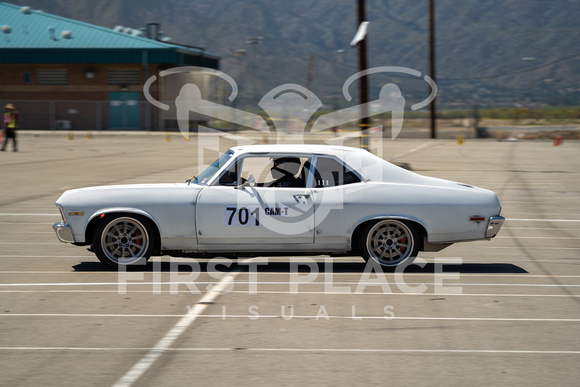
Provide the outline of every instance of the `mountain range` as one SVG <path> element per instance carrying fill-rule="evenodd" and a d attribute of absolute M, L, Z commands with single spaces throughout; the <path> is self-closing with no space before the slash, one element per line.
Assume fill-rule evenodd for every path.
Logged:
<path fill-rule="evenodd" d="M 343 100 L 342 85 L 349 76 L 357 72 L 357 50 L 349 45 L 357 29 L 356 0 L 33 0 L 13 0 L 7 2 L 109 28 L 120 26 L 142 28 L 149 22 L 158 22 L 167 37 L 174 43 L 198 47 L 222 56 L 220 69 L 237 80 L 246 96 L 257 98 L 282 83 L 296 83 L 308 87 L 324 101 Z M 580 29 L 580 2 L 576 0 L 435 0 L 436 77 L 440 107 L 456 108 L 477 103 L 490 106 L 514 106 L 519 104 L 576 105 L 580 103 Z M 369 26 L 367 38 L 369 67 L 400 66 L 428 74 L 428 0 L 366 0 L 366 9 Z M 390 82 L 397 83 L 408 100 L 423 100 L 428 93 L 428 87 L 422 79 L 406 75 L 380 74 L 371 76 L 371 93 L 375 99 L 381 86 Z M 248 44 L 248 38 L 258 38 L 259 44 Z"/>

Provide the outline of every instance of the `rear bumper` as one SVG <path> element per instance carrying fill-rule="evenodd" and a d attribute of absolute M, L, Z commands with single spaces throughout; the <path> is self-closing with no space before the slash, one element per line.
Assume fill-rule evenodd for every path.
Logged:
<path fill-rule="evenodd" d="M 64 243 L 75 243 L 72 231 L 70 227 L 66 222 L 62 221 L 58 223 L 56 223 L 52 226 L 59 240 Z"/>
<path fill-rule="evenodd" d="M 486 233 L 486 238 L 492 238 L 496 236 L 500 230 L 505 221 L 505 218 L 501 216 L 497 216 L 493 217 L 490 217 Z"/>

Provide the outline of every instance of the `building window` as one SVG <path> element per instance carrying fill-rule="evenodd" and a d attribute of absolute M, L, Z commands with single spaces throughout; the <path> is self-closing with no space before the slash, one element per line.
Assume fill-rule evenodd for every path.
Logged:
<path fill-rule="evenodd" d="M 40 85 L 68 85 L 68 70 L 37 70 L 36 76 L 37 78 L 37 83 Z"/>
<path fill-rule="evenodd" d="M 31 76 L 30 72 L 23 72 L 22 75 L 22 82 L 25 83 L 31 83 Z"/>
<path fill-rule="evenodd" d="M 140 70 L 109 70 L 109 82 L 107 82 L 111 85 L 137 85 L 141 83 L 140 74 Z"/>

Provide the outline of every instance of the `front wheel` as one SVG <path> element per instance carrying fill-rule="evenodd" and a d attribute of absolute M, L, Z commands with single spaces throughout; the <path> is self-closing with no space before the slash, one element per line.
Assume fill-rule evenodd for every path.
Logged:
<path fill-rule="evenodd" d="M 151 227 L 148 222 L 131 216 L 119 216 L 108 221 L 104 221 L 97 229 L 94 235 L 93 246 L 94 251 L 99 260 L 110 268 L 116 269 L 120 266 L 140 265 L 145 264 L 152 254 L 154 247 L 155 239 L 155 235 Z"/>
<path fill-rule="evenodd" d="M 404 263 L 411 263 L 417 255 L 419 249 L 417 241 L 416 234 L 411 226 L 402 221 L 392 219 L 388 219 L 372 223 L 366 226 L 361 234 L 360 243 L 359 247 L 362 255 L 365 260 L 371 259 L 385 267 L 393 267 Z"/>

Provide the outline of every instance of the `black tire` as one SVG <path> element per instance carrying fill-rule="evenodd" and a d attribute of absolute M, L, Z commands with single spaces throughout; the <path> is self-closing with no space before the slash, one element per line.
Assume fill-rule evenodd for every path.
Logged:
<path fill-rule="evenodd" d="M 109 268 L 116 269 L 120 266 L 130 266 L 145 265 L 152 254 L 155 248 L 157 241 L 156 235 L 150 224 L 151 223 L 142 217 L 131 215 L 123 215 L 106 219 L 101 222 L 94 233 L 93 244 L 93 249 L 98 259 Z"/>
<path fill-rule="evenodd" d="M 386 219 L 375 222 L 371 222 L 363 228 L 359 242 L 359 247 L 362 257 L 366 260 L 372 259 L 384 267 L 392 267 L 400 265 L 404 263 L 410 264 L 418 254 L 419 250 L 418 235 L 412 225 L 400 220 L 390 219 Z"/>

